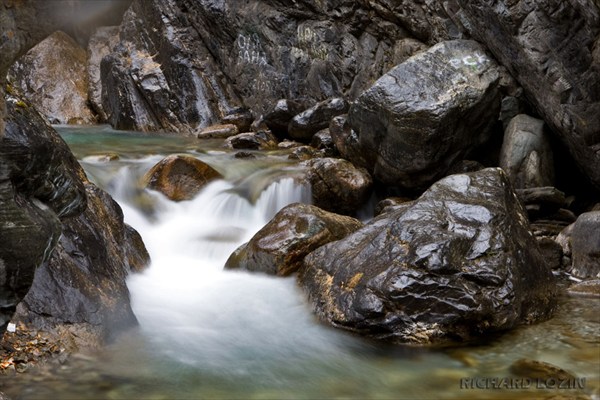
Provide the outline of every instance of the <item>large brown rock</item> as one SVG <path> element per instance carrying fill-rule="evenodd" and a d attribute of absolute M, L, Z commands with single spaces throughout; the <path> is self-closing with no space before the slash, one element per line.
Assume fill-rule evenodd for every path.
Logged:
<path fill-rule="evenodd" d="M 517 0 L 503 0 L 492 3 L 481 0 L 454 0 L 460 7 L 461 20 L 471 35 L 483 43 L 520 83 L 529 99 L 549 126 L 559 135 L 580 167 L 596 186 L 600 188 L 600 136 L 598 126 L 600 122 L 600 4 L 594 0 L 549 0 L 539 1 Z"/>
<path fill-rule="evenodd" d="M 320 247 L 305 258 L 305 265 L 299 277 L 318 316 L 334 326 L 379 339 L 424 344 L 473 339 L 487 334 L 542 320 L 550 316 L 555 306 L 556 284 L 549 268 L 544 262 L 535 239 L 530 232 L 527 217 L 506 176 L 501 169 L 485 169 L 477 172 L 450 176 L 435 183 L 417 200 L 384 213 L 344 239 Z"/>
<path fill-rule="evenodd" d="M 410 189 L 423 189 L 446 174 L 453 164 L 461 160 L 468 152 L 488 139 L 500 109 L 499 84 L 500 76 L 498 66 L 477 42 L 465 40 L 446 41 L 416 55 L 394 68 L 363 93 L 352 106 L 348 115 L 349 126 L 356 132 L 346 134 L 342 154 L 350 155 L 350 161 L 369 170 L 375 179 L 389 185 Z"/>
<path fill-rule="evenodd" d="M 281 276 L 287 276 L 297 271 L 301 268 L 305 256 L 317 248 L 332 241 L 342 239 L 362 226 L 361 222 L 353 218 L 324 211 L 314 206 L 295 203 L 284 208 L 247 243 L 239 247 L 229 258 L 225 266 L 228 269 L 239 269 Z"/>
<path fill-rule="evenodd" d="M 215 179 L 222 178 L 221 174 L 207 164 L 190 155 L 171 155 L 162 160 L 150 169 L 146 174 L 143 179 L 148 188 L 159 191 L 173 201 L 191 200 L 206 184 Z"/>

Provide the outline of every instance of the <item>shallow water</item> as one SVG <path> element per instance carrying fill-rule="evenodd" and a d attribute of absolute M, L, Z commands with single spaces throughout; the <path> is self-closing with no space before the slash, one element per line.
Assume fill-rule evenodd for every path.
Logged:
<path fill-rule="evenodd" d="M 325 326 L 317 322 L 293 278 L 276 278 L 221 269 L 230 253 L 263 226 L 280 207 L 295 201 L 308 201 L 311 195 L 292 178 L 300 168 L 286 159 L 286 152 L 273 152 L 254 160 L 239 160 L 221 146 L 223 142 L 117 133 L 105 127 L 89 128 L 59 128 L 92 180 L 110 192 L 123 206 L 125 217 L 142 235 L 154 262 L 145 273 L 132 276 L 129 281 L 133 307 L 141 326 L 99 353 L 78 355 L 59 368 L 50 367 L 13 377 L 0 377 L 0 389 L 15 399 L 123 399 L 238 398 L 277 399 L 352 398 L 395 399 L 530 398 L 580 394 L 600 400 L 600 300 L 563 298 L 556 316 L 550 321 L 487 338 L 483 343 L 451 349 L 424 349 L 374 343 Z M 191 153 L 225 174 L 225 180 L 213 182 L 192 201 L 172 203 L 159 194 L 142 191 L 138 182 L 142 174 L 165 155 L 175 153 Z M 525 357 L 552 363 L 586 379 L 583 390 L 540 390 L 460 389 L 461 378 L 494 378 L 510 377 L 509 366 L 516 360 Z M 120 159 L 103 163 L 96 155 L 116 152 Z"/>

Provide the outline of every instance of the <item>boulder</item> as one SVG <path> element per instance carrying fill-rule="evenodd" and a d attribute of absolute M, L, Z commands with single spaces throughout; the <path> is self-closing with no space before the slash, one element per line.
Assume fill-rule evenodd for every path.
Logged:
<path fill-rule="evenodd" d="M 544 121 L 520 113 L 510 121 L 506 129 L 500 155 L 500 167 L 506 171 L 514 187 L 519 189 L 550 186 L 554 185 L 554 171 L 552 151 L 549 140 L 544 129 Z"/>
<path fill-rule="evenodd" d="M 268 223 L 247 243 L 239 247 L 229 258 L 225 266 L 226 269 L 239 269 L 281 276 L 288 276 L 301 268 L 304 257 L 317 248 L 332 241 L 341 239 L 362 227 L 362 223 L 356 219 L 327 212 L 311 205 L 295 203 L 284 208 Z"/>
<path fill-rule="evenodd" d="M 67 331 L 78 347 L 97 347 L 127 328 L 137 325 L 137 321 L 131 309 L 126 278 L 131 271 L 143 269 L 149 263 L 149 256 L 137 232 L 123 222 L 123 213 L 117 203 L 105 192 L 90 183 L 85 183 L 88 201 L 86 210 L 80 215 L 63 222 L 60 240 L 49 261 L 37 270 L 30 290 L 18 307 L 13 319 L 29 327 L 50 332 L 57 330 Z"/>
<path fill-rule="evenodd" d="M 510 182 L 501 169 L 485 169 L 474 173 L 449 176 L 432 185 L 420 198 L 404 207 L 384 213 L 344 239 L 320 247 L 305 258 L 305 265 L 299 278 L 318 316 L 334 326 L 379 339 L 422 344 L 474 339 L 495 331 L 501 331 L 548 318 L 554 309 L 557 290 L 551 271 L 542 258 L 536 241 L 529 231 L 526 215 L 511 187 Z"/>
<path fill-rule="evenodd" d="M 319 158 L 307 161 L 308 171 L 308 178 L 311 185 L 313 204 L 327 211 L 343 214 L 353 215 L 362 205 L 366 203 L 370 196 L 372 191 L 373 182 L 371 177 L 367 171 L 362 168 L 357 168 L 351 163 L 345 160 L 332 158 Z"/>
<path fill-rule="evenodd" d="M 205 128 L 200 131 L 197 135 L 198 139 L 209 138 L 228 138 L 236 135 L 239 133 L 236 125 L 230 124 L 222 124 L 218 125 L 213 125 Z"/>
<path fill-rule="evenodd" d="M 600 6 L 596 0 L 548 0 L 544 1 L 500 0 L 491 5 L 485 0 L 454 0 L 460 10 L 455 14 L 460 16 L 460 21 L 472 36 L 484 44 L 521 84 L 525 93 L 549 127 L 558 134 L 579 166 L 596 186 L 600 188 L 600 136 L 597 131 L 600 112 Z"/>
<path fill-rule="evenodd" d="M 6 101 L 8 111 L 5 134 L 0 138 L 0 230 L 0 313 L 0 333 L 4 332 L 5 326 L 10 319 L 18 303 L 27 293 L 33 281 L 35 270 L 48 260 L 61 233 L 60 220 L 80 214 L 86 208 L 86 195 L 81 179 L 84 175 L 83 171 L 65 143 L 34 108 L 22 98 L 9 94 Z"/>
<path fill-rule="evenodd" d="M 155 165 L 144 175 L 143 179 L 147 188 L 159 191 L 173 201 L 191 200 L 209 182 L 216 179 L 222 178 L 221 174 L 207 164 L 189 155 L 172 155 L 165 158 Z"/>
<path fill-rule="evenodd" d="M 288 128 L 289 135 L 292 139 L 306 142 L 310 142 L 315 134 L 321 130 L 329 127 L 332 118 L 344 114 L 348 112 L 348 104 L 343 98 L 336 98 L 321 102 L 297 115 L 290 121 Z"/>
<path fill-rule="evenodd" d="M 292 119 L 297 115 L 309 108 L 308 101 L 281 99 L 276 102 L 274 107 L 268 111 L 264 117 L 264 122 L 268 128 L 279 138 L 282 139 L 288 137 L 288 127 Z"/>
<path fill-rule="evenodd" d="M 14 83 L 24 95 L 52 124 L 92 124 L 96 123 L 95 115 L 89 107 L 87 101 L 88 97 L 87 52 L 70 37 L 61 31 L 57 31 L 34 47 L 14 64 L 9 73 L 13 78 Z"/>
<path fill-rule="evenodd" d="M 325 153 L 326 157 L 335 157 L 338 153 L 334 143 L 329 129 L 324 129 L 314 134 L 314 135 L 311 141 L 310 146 L 319 150 L 321 150 Z"/>
<path fill-rule="evenodd" d="M 268 131 L 261 131 L 257 132 L 248 132 L 229 137 L 226 141 L 226 146 L 235 149 L 243 149 L 256 150 L 260 149 L 264 150 L 277 148 L 278 143 L 276 137 Z"/>
<path fill-rule="evenodd" d="M 250 131 L 254 119 L 253 115 L 251 111 L 244 108 L 240 108 L 236 109 L 231 109 L 221 120 L 221 124 L 226 125 L 232 125 L 236 127 L 238 132 L 246 132 Z"/>
<path fill-rule="evenodd" d="M 106 122 L 108 118 L 102 104 L 102 91 L 101 70 L 100 68 L 102 59 L 111 52 L 113 48 L 117 45 L 119 37 L 119 28 L 116 26 L 110 26 L 108 27 L 101 27 L 96 30 L 89 39 L 87 51 L 87 71 L 89 84 L 88 87 L 88 97 L 91 107 L 98 116 L 99 122 Z"/>
<path fill-rule="evenodd" d="M 500 74 L 496 64 L 477 42 L 465 40 L 456 40 L 441 43 L 422 53 L 418 54 L 391 70 L 360 96 L 352 106 L 348 115 L 350 127 L 355 131 L 356 138 L 346 138 L 345 148 L 352 147 L 350 161 L 369 170 L 375 179 L 385 184 L 408 189 L 422 189 L 446 174 L 451 166 L 489 138 L 490 130 L 498 117 L 500 99 L 498 87 Z"/>
<path fill-rule="evenodd" d="M 572 265 L 569 272 L 575 276 L 581 278 L 600 278 L 600 211 L 582 213 L 574 224 L 571 233 L 571 242 Z"/>

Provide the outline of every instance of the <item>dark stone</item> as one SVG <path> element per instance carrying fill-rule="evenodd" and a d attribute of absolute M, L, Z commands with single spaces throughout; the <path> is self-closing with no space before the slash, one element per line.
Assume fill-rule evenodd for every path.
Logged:
<path fill-rule="evenodd" d="M 475 41 L 458 40 L 441 43 L 413 57 L 391 70 L 360 96 L 350 109 L 349 116 L 350 127 L 356 132 L 357 138 L 352 140 L 352 134 L 345 139 L 345 148 L 352 147 L 355 155 L 347 154 L 352 162 L 369 170 L 375 178 L 385 184 L 410 189 L 422 189 L 446 174 L 451 166 L 489 138 L 490 129 L 498 117 L 500 102 L 498 87 L 500 73 L 494 61 L 486 55 L 484 49 Z M 340 148 L 342 155 L 346 153 Z"/>
<path fill-rule="evenodd" d="M 38 44 L 16 62 L 9 71 L 9 75 L 13 77 L 14 83 L 28 100 L 53 124 L 95 124 L 97 119 L 88 105 L 88 93 L 87 52 L 65 33 L 58 31 L 53 34 Z"/>
<path fill-rule="evenodd" d="M 326 157 L 335 157 L 338 153 L 329 130 L 330 129 L 323 129 L 315 134 L 312 139 L 310 145 L 315 148 L 323 151 Z"/>
<path fill-rule="evenodd" d="M 521 84 L 526 95 L 551 129 L 557 132 L 580 167 L 596 186 L 600 188 L 600 137 L 598 126 L 600 110 L 600 7 L 596 0 L 561 0 L 533 1 L 519 0 L 515 1 L 501 0 L 492 5 L 482 0 L 454 0 L 460 7 L 460 20 L 472 36 L 484 44 Z"/>
<path fill-rule="evenodd" d="M 343 98 L 335 98 L 317 104 L 294 117 L 290 122 L 288 128 L 288 133 L 291 138 L 299 141 L 310 142 L 315 134 L 321 130 L 329 127 L 332 118 L 344 114 L 348 112 L 348 104 Z"/>
<path fill-rule="evenodd" d="M 88 43 L 87 56 L 87 69 L 89 84 L 88 95 L 88 99 L 92 108 L 99 118 L 99 122 L 106 122 L 108 117 L 102 105 L 102 92 L 101 71 L 100 66 L 103 57 L 109 54 L 118 43 L 119 35 L 119 30 L 117 26 L 111 26 L 98 28 L 93 34 Z"/>
<path fill-rule="evenodd" d="M 553 156 L 549 140 L 544 129 L 544 121 L 520 113 L 510 121 L 505 131 L 500 157 L 500 165 L 507 173 L 516 189 L 552 186 L 554 182 L 554 175 Z"/>
<path fill-rule="evenodd" d="M 245 151 L 240 151 L 235 153 L 234 158 L 239 159 L 255 159 L 256 157 L 256 155 L 252 153 Z"/>
<path fill-rule="evenodd" d="M 239 269 L 281 276 L 287 276 L 301 268 L 304 257 L 312 251 L 321 246 L 332 241 L 341 239 L 362 227 L 362 223 L 356 219 L 327 212 L 314 206 L 295 203 L 284 208 L 247 243 L 238 248 L 230 257 L 225 265 L 227 269 Z"/>
<path fill-rule="evenodd" d="M 311 185 L 313 204 L 327 211 L 350 215 L 354 215 L 359 208 L 369 199 L 372 191 L 373 182 L 371 177 L 367 171 L 361 168 L 358 168 L 346 160 L 331 158 L 319 158 L 308 161 L 306 165 L 309 167 L 308 176 Z"/>
<path fill-rule="evenodd" d="M 549 268 L 554 270 L 562 268 L 563 254 L 562 247 L 554 240 L 550 238 L 546 237 L 542 237 L 537 239 L 540 250 L 542 257 L 545 261 Z"/>
<path fill-rule="evenodd" d="M 177 201 L 190 200 L 196 196 L 204 186 L 213 180 L 222 178 L 221 174 L 207 164 L 189 155 L 172 155 L 163 159 L 149 170 L 145 175 L 143 179 L 149 189 L 156 190 L 163 194 L 173 201 Z"/>
<path fill-rule="evenodd" d="M 581 278 L 600 278 L 600 211 L 584 213 L 580 215 L 574 225 L 571 234 L 571 245 L 573 265 L 569 272 L 575 276 Z"/>
<path fill-rule="evenodd" d="M 234 149 L 263 150 L 277 148 L 277 138 L 268 131 L 261 131 L 256 133 L 251 132 L 243 133 L 230 137 L 226 140 L 226 145 Z"/>
<path fill-rule="evenodd" d="M 88 201 L 86 210 L 80 216 L 63 221 L 61 238 L 50 260 L 37 270 L 31 289 L 20 304 L 14 319 L 34 328 L 50 331 L 60 325 L 67 331 L 73 329 L 71 338 L 82 347 L 97 346 L 112 338 L 118 333 L 138 323 L 130 307 L 126 278 L 130 271 L 143 269 L 149 263 L 149 256 L 137 232 L 123 223 L 123 215 L 120 207 L 108 194 L 90 183 L 85 183 Z M 98 342 L 81 342 L 81 332 L 87 332 L 86 337 Z"/>
<path fill-rule="evenodd" d="M 321 151 L 316 149 L 311 146 L 300 146 L 293 148 L 291 154 L 287 157 L 291 160 L 304 160 L 302 161 L 310 160 L 314 158 L 317 158 L 321 156 Z"/>
<path fill-rule="evenodd" d="M 486 169 L 478 172 L 447 177 L 434 184 L 418 199 L 406 207 L 381 215 L 344 239 L 320 247 L 305 258 L 305 267 L 299 277 L 318 316 L 332 325 L 379 339 L 423 344 L 473 339 L 494 331 L 500 331 L 549 318 L 555 306 L 556 286 L 551 272 L 542 259 L 538 246 L 529 229 L 526 216 L 505 174 L 499 169 Z"/>
<path fill-rule="evenodd" d="M 392 197 L 384 199 L 378 202 L 374 210 L 374 215 L 378 216 L 382 214 L 397 210 L 401 208 L 409 206 L 412 200 L 407 198 L 399 197 Z"/>
<path fill-rule="evenodd" d="M 556 210 L 566 205 L 566 198 L 563 192 L 554 187 L 549 186 L 547 187 L 538 187 L 523 189 L 517 189 L 516 192 L 520 199 L 525 205 L 534 204 L 540 204 Z"/>
<path fill-rule="evenodd" d="M 269 129 L 279 138 L 282 139 L 288 137 L 288 126 L 293 118 L 300 113 L 310 107 L 307 101 L 280 99 L 272 109 L 268 111 L 264 117 L 264 122 Z"/>
<path fill-rule="evenodd" d="M 230 124 L 236 126 L 238 132 L 246 132 L 251 130 L 251 126 L 254 120 L 253 115 L 251 111 L 246 109 L 241 108 L 239 109 L 235 109 L 230 111 L 230 113 L 226 115 L 222 118 L 221 123 L 226 125 Z"/>

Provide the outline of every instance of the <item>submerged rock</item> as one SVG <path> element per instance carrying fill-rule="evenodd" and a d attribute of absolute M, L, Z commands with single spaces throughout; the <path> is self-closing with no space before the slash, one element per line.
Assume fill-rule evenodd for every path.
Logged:
<path fill-rule="evenodd" d="M 163 159 L 149 170 L 145 175 L 143 180 L 148 188 L 159 191 L 173 201 L 191 200 L 205 185 L 211 181 L 223 177 L 220 173 L 205 163 L 189 155 L 172 155 Z"/>
<path fill-rule="evenodd" d="M 549 318 L 555 306 L 556 287 L 550 270 L 542 258 L 536 242 L 529 230 L 526 215 L 505 174 L 499 169 L 486 169 L 473 173 L 449 176 L 436 183 L 417 200 L 383 214 L 346 238 L 320 247 L 305 258 L 305 267 L 299 277 L 318 316 L 332 325 L 379 339 L 424 344 L 473 339 L 494 331 L 499 331 Z"/>
<path fill-rule="evenodd" d="M 361 227 L 362 223 L 356 219 L 327 212 L 314 206 L 295 203 L 284 208 L 247 243 L 239 247 L 229 258 L 225 266 L 228 269 L 239 269 L 281 276 L 287 276 L 301 268 L 304 257 L 312 251 L 321 246 L 332 241 L 341 239 Z"/>
<path fill-rule="evenodd" d="M 96 117 L 88 105 L 88 92 L 87 55 L 86 50 L 81 47 L 70 37 L 61 31 L 57 31 L 33 48 L 16 62 L 8 73 L 14 77 L 14 81 L 24 95 L 53 124 L 96 124 Z"/>
<path fill-rule="evenodd" d="M 325 210 L 342 214 L 353 215 L 362 205 L 366 203 L 370 196 L 372 191 L 373 182 L 371 177 L 365 169 L 356 167 L 351 163 L 345 160 L 333 158 L 317 158 L 307 162 L 308 169 L 308 178 L 311 185 L 313 204 Z"/>
<path fill-rule="evenodd" d="M 447 173 L 450 167 L 475 147 L 488 139 L 491 127 L 498 118 L 500 99 L 498 87 L 500 75 L 497 65 L 476 41 L 456 40 L 441 43 L 413 57 L 391 70 L 360 96 L 351 108 L 348 115 L 350 127 L 356 132 L 356 138 L 349 143 L 346 138 L 345 148 L 354 147 L 349 160 L 369 170 L 377 180 L 389 185 L 412 189 L 424 188 Z"/>

